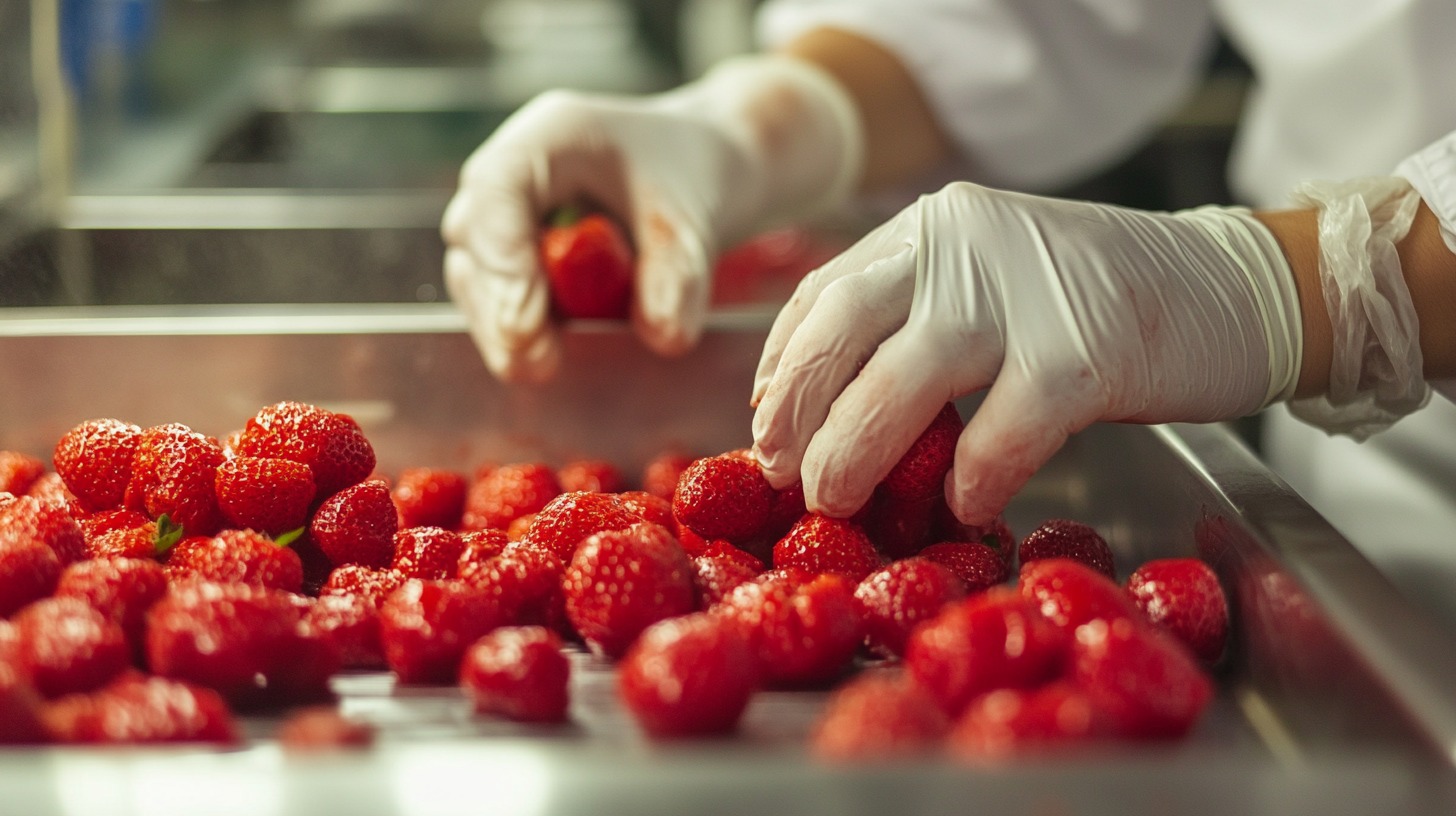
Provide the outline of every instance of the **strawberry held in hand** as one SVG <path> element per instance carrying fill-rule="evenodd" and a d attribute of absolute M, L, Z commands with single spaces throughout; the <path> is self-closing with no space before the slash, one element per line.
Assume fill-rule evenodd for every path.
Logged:
<path fill-rule="evenodd" d="M 562 208 L 540 237 L 541 260 L 549 283 L 556 313 L 567 319 L 622 319 L 628 316 L 632 289 L 634 262 L 631 249 L 618 226 L 605 215 L 594 213 L 583 216 L 573 208 Z"/>

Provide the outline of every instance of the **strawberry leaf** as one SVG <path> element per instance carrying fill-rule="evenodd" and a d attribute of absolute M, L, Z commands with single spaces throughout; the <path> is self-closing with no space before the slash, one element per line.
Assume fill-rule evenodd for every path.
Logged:
<path fill-rule="evenodd" d="M 275 545 L 281 548 L 285 548 L 289 546 L 301 537 L 306 530 L 306 526 L 302 526 L 293 530 L 281 534 L 274 539 Z"/>
<path fill-rule="evenodd" d="M 557 209 L 551 216 L 549 220 L 550 226 L 557 228 L 563 228 L 572 226 L 582 219 L 583 213 L 580 208 L 574 205 L 566 205 Z"/>
<path fill-rule="evenodd" d="M 164 555 L 184 537 L 184 526 L 174 523 L 167 514 L 162 514 L 157 520 L 157 531 L 153 542 L 155 551 L 158 556 Z"/>

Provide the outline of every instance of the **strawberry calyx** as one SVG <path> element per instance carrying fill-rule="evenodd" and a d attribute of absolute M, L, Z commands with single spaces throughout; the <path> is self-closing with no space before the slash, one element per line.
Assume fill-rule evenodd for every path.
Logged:
<path fill-rule="evenodd" d="M 547 221 L 552 228 L 563 228 L 570 227 L 582 220 L 584 214 L 581 208 L 575 205 L 564 205 L 553 212 Z"/>
<path fill-rule="evenodd" d="M 302 526 L 292 530 L 288 531 L 281 534 L 274 539 L 274 544 L 280 548 L 287 548 L 301 537 L 308 527 Z"/>
<path fill-rule="evenodd" d="M 160 557 L 169 552 L 184 536 L 185 531 L 183 526 L 174 522 L 169 515 L 164 513 L 156 519 L 157 531 L 153 539 L 153 545 L 156 555 Z"/>

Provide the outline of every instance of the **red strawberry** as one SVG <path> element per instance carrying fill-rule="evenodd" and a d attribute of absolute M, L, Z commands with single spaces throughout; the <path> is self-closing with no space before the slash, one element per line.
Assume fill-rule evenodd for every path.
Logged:
<path fill-rule="evenodd" d="M 1018 589 L 1020 594 L 1035 605 L 1045 617 L 1068 632 L 1080 625 L 1094 619 L 1128 618 L 1141 621 L 1144 617 L 1125 590 L 1103 574 L 1078 561 L 1065 558 L 1045 558 L 1022 564 Z"/>
<path fill-rule="evenodd" d="M 624 487 L 624 480 L 619 469 L 609 461 L 592 459 L 582 459 L 569 462 L 558 469 L 556 475 L 561 491 L 569 492 L 620 493 Z"/>
<path fill-rule="evenodd" d="M 51 594 L 62 570 L 62 564 L 52 549 L 39 541 L 29 539 L 23 540 L 0 541 L 0 618 L 7 617 L 31 602 Z"/>
<path fill-rule="evenodd" d="M 569 561 L 582 541 L 596 533 L 611 530 L 622 530 L 642 522 L 641 517 L 628 510 L 615 495 L 589 492 L 570 492 L 554 497 L 536 514 L 529 528 L 520 540 L 523 545 L 537 547 L 550 552 L 563 561 Z"/>
<path fill-rule="evenodd" d="M 760 671 L 766 683 L 782 686 L 814 685 L 833 680 L 847 668 L 863 637 L 853 596 L 853 585 L 841 576 L 832 573 L 815 576 L 800 570 L 790 568 L 772 570 L 736 587 L 716 609 L 742 626 L 755 650 Z"/>
<path fill-rule="evenodd" d="M 832 518 L 818 513 L 803 516 L 773 548 L 773 564 L 776 568 L 793 567 L 812 573 L 837 573 L 856 583 L 882 566 L 883 560 L 861 528 L 849 520 Z"/>
<path fill-rule="evenodd" d="M 735 588 L 764 572 L 764 564 L 750 554 L 723 541 L 714 542 L 703 554 L 692 558 L 695 570 L 694 581 L 701 608 L 709 608 L 720 602 Z"/>
<path fill-rule="evenodd" d="M 647 521 L 658 524 L 672 530 L 677 530 L 677 523 L 672 511 L 672 504 L 670 498 L 664 498 L 645 491 L 628 491 L 617 494 L 623 508 Z"/>
<path fill-rule="evenodd" d="M 640 521 L 627 529 L 598 532 L 581 543 L 567 566 L 562 583 L 568 619 L 594 653 L 611 658 L 619 657 L 642 631 L 659 620 L 695 611 L 696 601 L 692 580 L 693 566 L 676 540 L 664 527 Z"/>
<path fill-rule="evenodd" d="M 459 535 L 453 531 L 435 527 L 417 527 L 398 530 L 394 537 L 394 555 L 391 567 L 410 578 L 435 579 L 454 578 L 457 572 L 459 561 L 464 548 L 464 543 Z"/>
<path fill-rule="evenodd" d="M 92 512 L 121 507 L 132 472 L 132 465 L 143 431 L 137 426 L 114 419 L 92 419 L 77 425 L 61 437 L 53 453 L 54 468 L 82 508 Z"/>
<path fill-rule="evenodd" d="M 460 684 L 478 713 L 491 714 L 523 722 L 559 723 L 566 720 L 569 706 L 570 663 L 563 651 L 563 642 L 554 632 L 542 626 L 509 626 L 496 629 L 477 640 L 466 651 L 460 667 Z"/>
<path fill-rule="evenodd" d="M 517 542 L 522 540 L 525 536 L 538 514 L 533 513 L 518 517 L 509 524 L 505 530 L 507 540 L 511 542 Z"/>
<path fill-rule="evenodd" d="M 644 467 L 642 481 L 643 491 L 663 499 L 671 501 L 683 472 L 698 458 L 673 451 L 664 451 L 648 462 Z"/>
<path fill-rule="evenodd" d="M 334 569 L 321 588 L 320 595 L 356 595 L 367 600 L 377 609 L 385 598 L 407 580 L 403 574 L 391 569 L 378 569 L 356 565 L 346 565 Z"/>
<path fill-rule="evenodd" d="M 456 576 L 461 577 L 468 564 L 486 562 L 501 554 L 510 542 L 505 532 L 498 530 L 468 531 L 460 534 L 462 548 L 456 567 Z"/>
<path fill-rule="evenodd" d="M 933 619 L 914 629 L 906 645 L 905 661 L 911 675 L 934 696 L 951 716 L 957 716 L 974 697 L 1002 687 L 1021 688 L 1033 687 L 1053 678 L 1060 668 L 1068 647 L 1068 635 L 1039 614 L 1035 606 L 1008 588 L 995 588 L 947 606 Z"/>
<path fill-rule="evenodd" d="M 645 732 L 654 737 L 676 737 L 724 733 L 735 729 L 758 683 L 753 652 L 745 634 L 731 621 L 706 612 L 662 620 L 645 630 L 621 660 L 617 681 L 618 696 Z"/>
<path fill-rule="evenodd" d="M 43 743 L 49 739 L 48 730 L 42 720 L 43 700 L 11 660 L 0 660 L 0 745 L 26 745 Z M 0 622 L 7 627 L 9 622 Z"/>
<path fill-rule="evenodd" d="M 299 556 L 289 547 L 282 545 L 255 531 L 228 529 L 210 537 L 191 537 L 183 539 L 169 553 L 167 563 L 170 570 L 221 583 L 242 583 L 294 592 L 302 590 L 303 567 Z"/>
<path fill-rule="evenodd" d="M 75 500 L 75 498 L 65 486 L 59 475 L 54 472 L 48 472 L 37 479 L 31 486 L 25 495 L 42 501 L 51 504 L 64 508 L 74 516 L 87 512 Z"/>
<path fill-rule="evenodd" d="M 704 538 L 685 526 L 678 524 L 675 529 L 679 542 L 687 554 L 693 557 L 703 554 L 715 543 Z M 756 560 L 759 557 L 755 555 Z"/>
<path fill-rule="evenodd" d="M 67 597 L 40 599 L 14 615 L 16 641 L 14 659 L 22 674 L 38 692 L 47 697 L 56 697 L 71 693 L 87 691 L 102 686 L 129 666 L 131 654 L 125 635 L 120 626 L 81 599 Z"/>
<path fill-rule="evenodd" d="M 1213 666 L 1225 652 L 1229 625 L 1229 614 L 1227 600 L 1214 571 L 1202 560 L 1190 557 L 1158 559 L 1145 562 L 1133 572 L 1126 585 L 1127 592 L 1149 620 L 1162 627 L 1186 645 L 1205 664 Z"/>
<path fill-rule="evenodd" d="M 583 216 L 574 208 L 563 208 L 541 234 L 540 253 L 550 290 L 554 312 L 559 316 L 570 319 L 622 319 L 627 317 L 631 296 L 635 264 L 631 248 L 618 225 L 605 215 L 594 213 Z"/>
<path fill-rule="evenodd" d="M 438 527 L 454 530 L 461 522 L 468 486 L 466 478 L 458 472 L 439 468 L 410 468 L 400 471 L 390 494 L 398 511 L 400 527 Z"/>
<path fill-rule="evenodd" d="M 965 542 L 979 543 L 995 550 L 1009 571 L 1016 555 L 1017 543 L 1016 538 L 1003 517 L 999 516 L 986 525 L 967 525 L 957 520 L 943 499 L 937 504 L 936 518 L 932 533 L 935 541 L 956 543 Z"/>
<path fill-rule="evenodd" d="M 725 539 L 737 543 L 753 538 L 763 529 L 775 499 L 775 492 L 763 475 L 759 465 L 750 458 L 725 454 L 697 460 L 684 471 L 673 499 L 674 514 L 680 523 L 707 539 Z"/>
<path fill-rule="evenodd" d="M 466 564 L 460 571 L 459 577 L 487 594 L 498 606 L 505 620 L 522 625 L 543 625 L 566 632 L 570 630 L 566 621 L 565 602 L 561 580 L 565 568 L 560 559 L 545 550 L 529 546 L 511 545 L 498 556 L 483 562 Z"/>
<path fill-rule="evenodd" d="M 791 487 L 775 491 L 772 503 L 760 535 L 775 542 L 782 538 L 793 526 L 808 513 L 805 503 L 802 482 L 795 482 Z"/>
<path fill-rule="evenodd" d="M 552 499 L 562 492 L 552 469 L 543 463 L 521 463 L 498 467 L 482 478 L 471 484 L 467 494 L 461 525 L 464 530 L 503 529 L 519 517 L 540 511 Z"/>
<path fill-rule="evenodd" d="M 223 519 L 217 504 L 215 485 L 218 466 L 224 461 L 219 442 L 178 423 L 149 427 L 142 432 L 132 464 L 132 477 L 126 488 L 125 503 L 128 508 L 145 512 L 154 519 L 166 515 L 190 536 L 210 535 L 220 529 Z"/>
<path fill-rule="evenodd" d="M 964 425 L 953 403 L 946 403 L 927 427 L 911 445 L 882 480 L 880 486 L 888 496 L 901 501 L 913 501 L 930 499 L 943 494 L 945 478 L 954 461 L 956 444 Z"/>
<path fill-rule="evenodd" d="M 80 526 L 65 507 L 29 496 L 22 496 L 0 507 L 0 551 L 10 546 L 30 542 L 40 543 L 50 548 L 63 565 L 85 558 L 85 539 Z"/>
<path fill-rule="evenodd" d="M 316 492 L 313 476 L 308 466 L 288 459 L 239 456 L 225 461 L 217 467 L 215 488 L 218 506 L 227 522 L 238 528 L 253 529 L 275 536 L 302 527 L 307 523 Z"/>
<path fill-rule="evenodd" d="M 286 753 L 311 753 L 364 748 L 374 744 L 375 727 L 345 716 L 332 706 L 309 706 L 290 713 L 277 729 L 275 736 Z"/>
<path fill-rule="evenodd" d="M 1189 733 L 1214 695 L 1213 685 L 1192 654 L 1175 639 L 1148 624 L 1121 617 L 1110 621 L 1097 619 L 1077 628 L 1068 665 L 1071 679 L 1083 688 L 1098 708 L 1105 712 L 1113 732 L 1123 737 L 1156 739 L 1177 738 Z"/>
<path fill-rule="evenodd" d="M 334 565 L 357 564 L 370 567 L 383 567 L 391 563 L 395 554 L 395 535 L 398 530 L 398 513 L 385 482 L 371 479 L 341 490 L 324 501 L 315 512 L 309 526 L 309 537 Z"/>
<path fill-rule="evenodd" d="M 999 689 L 981 696 L 971 703 L 952 731 L 948 743 L 953 756 L 968 761 L 1002 760 L 1015 756 L 1034 754 L 1081 745 L 1111 736 L 1106 718 L 1083 689 L 1068 681 L 1056 681 L 1034 689 Z"/>
<path fill-rule="evenodd" d="M 152 524 L 155 529 L 155 523 L 146 514 L 137 511 L 118 508 L 96 512 L 76 518 L 82 530 L 83 535 L 88 542 L 95 537 L 117 530 L 131 529 Z"/>
<path fill-rule="evenodd" d="M 377 601 L 363 594 L 328 594 L 311 601 L 304 615 L 304 622 L 331 644 L 338 653 L 341 668 L 383 668 L 385 664 L 383 657 Z"/>
<path fill-rule="evenodd" d="M 906 641 L 915 626 L 936 616 L 945 605 L 965 596 L 964 585 L 951 569 L 919 557 L 894 562 L 864 578 L 857 587 L 854 594 L 865 635 L 865 642 L 875 653 L 890 657 L 898 657 L 904 654 Z"/>
<path fill-rule="evenodd" d="M 87 540 L 86 555 L 88 559 L 125 558 L 156 560 L 163 555 L 170 546 L 164 548 L 159 542 L 155 522 L 149 522 L 146 526 L 134 528 L 112 530 L 102 535 Z"/>
<path fill-rule="evenodd" d="M 165 570 L 155 560 L 126 558 L 105 558 L 81 561 L 64 568 L 56 587 L 55 596 L 76 598 L 90 605 L 122 629 L 138 664 L 144 655 L 146 612 L 166 593 L 168 584 Z"/>
<path fill-rule="evenodd" d="M 246 423 L 238 442 L 237 455 L 244 456 L 284 458 L 310 466 L 318 496 L 329 496 L 369 477 L 376 465 L 376 457 L 372 446 L 352 417 L 312 405 L 296 402 L 281 402 L 261 409 Z"/>
<path fill-rule="evenodd" d="M 943 565 L 951 569 L 964 583 L 968 592 L 974 594 L 1006 582 L 1010 576 L 1010 571 L 999 552 L 981 543 L 965 541 L 934 544 L 919 551 L 918 557 Z"/>
<path fill-rule="evenodd" d="M 813 728 L 810 738 L 810 751 L 817 758 L 834 762 L 849 762 L 911 758 L 933 753 L 948 730 L 950 723 L 934 697 L 904 676 L 881 673 L 870 673 L 858 676 L 833 692 Z"/>
<path fill-rule="evenodd" d="M 37 480 L 46 473 L 46 465 L 44 461 L 36 457 L 18 451 L 0 450 L 0 491 L 8 492 L 16 496 L 24 495 Z"/>
<path fill-rule="evenodd" d="M 128 672 L 103 688 L 88 694 L 74 694 L 56 701 L 45 709 L 44 717 L 49 730 L 58 742 L 77 744 L 150 744 L 199 742 L 232 745 L 241 741 L 240 731 L 226 702 L 214 691 L 178 681 Z"/>
<path fill-rule="evenodd" d="M 460 663 L 465 650 L 479 638 L 499 626 L 509 622 L 496 601 L 478 588 L 459 580 L 430 580 L 410 579 L 386 597 L 380 609 L 381 638 L 387 663 L 402 684 L 444 684 L 457 682 Z"/>
<path fill-rule="evenodd" d="M 1018 559 L 1023 566 L 1032 561 L 1044 558 L 1068 558 L 1078 561 L 1115 580 L 1114 556 L 1106 541 L 1090 526 L 1079 522 L 1063 519 L 1054 519 L 1045 522 L 1025 537 L 1019 546 Z"/>

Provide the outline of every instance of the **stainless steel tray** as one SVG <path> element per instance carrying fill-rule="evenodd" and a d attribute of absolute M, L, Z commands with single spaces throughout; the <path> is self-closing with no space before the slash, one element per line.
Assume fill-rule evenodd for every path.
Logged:
<path fill-rule="evenodd" d="M 0 752 L 0 813 L 364 813 L 639 814 L 734 813 L 1403 813 L 1456 811 L 1456 653 L 1450 633 L 1416 613 L 1348 543 L 1274 476 L 1224 426 L 1105 426 L 1079 434 L 1015 501 L 1007 516 L 1021 533 L 1050 516 L 1068 516 L 1095 524 L 1114 546 L 1122 573 L 1151 556 L 1200 554 L 1214 565 L 1233 597 L 1237 650 L 1220 675 L 1220 697 L 1198 731 L 1185 742 L 972 769 L 937 760 L 860 768 L 831 768 L 810 761 L 802 743 L 824 694 L 774 691 L 755 698 L 738 737 L 655 745 L 642 737 L 613 701 L 611 668 L 578 654 L 572 726 L 544 731 L 476 717 L 453 689 L 394 689 L 386 674 L 344 675 L 336 682 L 344 711 L 379 724 L 381 740 L 368 752 L 316 758 L 286 757 L 269 738 L 276 720 L 248 719 L 253 739 L 243 750 L 14 750 Z M 63 431 L 87 417 L 114 416 L 144 425 L 175 420 L 216 435 L 235 429 L 261 406 L 286 398 L 315 402 L 354 414 L 376 446 L 383 471 L 424 464 L 463 468 L 485 461 L 608 457 L 632 473 L 666 446 L 713 453 L 748 443 L 749 384 L 771 312 L 717 313 L 701 348 L 678 361 L 650 357 L 621 327 L 587 324 L 566 334 L 568 369 L 549 387 L 507 389 L 489 378 L 452 308 L 347 306 L 168 311 L 0 311 L 0 446 L 45 455 Z"/>

